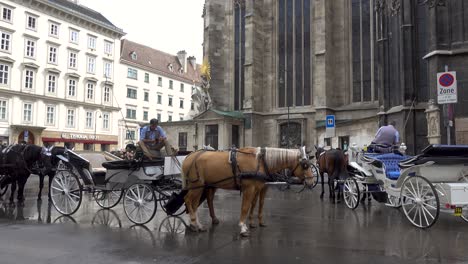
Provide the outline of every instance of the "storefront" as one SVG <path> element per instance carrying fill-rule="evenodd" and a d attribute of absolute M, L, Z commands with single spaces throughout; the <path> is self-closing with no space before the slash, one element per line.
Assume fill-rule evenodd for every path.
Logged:
<path fill-rule="evenodd" d="M 10 144 L 17 143 L 25 142 L 29 144 L 35 144 L 40 145 L 41 143 L 40 139 L 45 127 L 34 126 L 16 125 L 11 125 L 11 131 Z"/>
<path fill-rule="evenodd" d="M 65 146 L 73 148 L 76 150 L 97 151 L 110 151 L 116 148 L 118 141 L 118 136 L 108 135 L 78 133 L 58 132 L 44 131 L 42 138 L 42 142 L 59 146 Z"/>

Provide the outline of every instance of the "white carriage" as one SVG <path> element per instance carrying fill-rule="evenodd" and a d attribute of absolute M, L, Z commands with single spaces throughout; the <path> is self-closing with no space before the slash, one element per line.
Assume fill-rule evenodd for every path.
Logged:
<path fill-rule="evenodd" d="M 468 222 L 468 145 L 430 145 L 419 155 L 412 157 L 393 153 L 381 154 L 375 154 L 365 153 L 352 148 L 356 155 L 356 160 L 349 163 L 348 169 L 351 176 L 344 181 L 343 190 L 345 203 L 349 208 L 354 209 L 358 206 L 362 194 L 371 195 L 380 202 L 386 202 L 386 205 L 397 208 L 402 207 L 406 218 L 415 226 L 422 228 L 428 228 L 436 222 L 441 211 L 454 214 L 461 217 Z"/>
<path fill-rule="evenodd" d="M 116 160 L 102 162 L 102 168 L 93 168 L 92 163 L 96 164 L 73 151 L 66 150 L 64 154 L 57 156 L 61 161 L 50 187 L 50 193 L 54 207 L 63 215 L 72 215 L 79 209 L 84 191 L 92 192 L 94 198 L 98 205 L 106 209 L 114 207 L 123 199 L 124 212 L 131 221 L 137 224 L 145 224 L 152 220 L 156 212 L 158 202 L 163 210 L 167 212 L 165 206 L 172 194 L 181 190 L 182 184 L 180 177 L 180 165 L 186 156 L 171 156 L 163 157 L 152 160 L 139 159 L 133 160 Z M 184 212 L 185 208 L 175 212 L 170 212 L 171 215 L 178 215 Z"/>

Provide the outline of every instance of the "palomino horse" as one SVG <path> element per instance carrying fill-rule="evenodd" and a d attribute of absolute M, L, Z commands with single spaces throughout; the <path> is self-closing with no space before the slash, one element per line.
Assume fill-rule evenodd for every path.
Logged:
<path fill-rule="evenodd" d="M 247 215 L 253 204 L 255 199 L 259 198 L 259 222 L 263 224 L 262 214 L 263 210 L 264 200 L 266 192 L 265 183 L 270 172 L 275 172 L 284 169 L 290 169 L 294 176 L 306 181 L 307 184 L 312 184 L 314 179 L 308 163 L 309 162 L 304 147 L 295 150 L 272 148 L 259 148 L 249 147 L 236 150 L 236 166 L 232 166 L 229 152 L 225 151 L 199 151 L 192 153 L 186 157 L 182 165 L 182 172 L 184 188 L 188 191 L 184 198 L 187 209 L 190 216 L 190 226 L 193 230 L 200 231 L 204 230 L 197 217 L 197 211 L 204 188 L 218 188 L 230 190 L 242 190 L 242 202 L 240 219 L 239 223 L 241 236 L 246 236 L 249 234 L 246 222 Z M 209 206 L 212 207 L 212 197 L 208 197 Z"/>
<path fill-rule="evenodd" d="M 324 193 L 324 173 L 327 173 L 328 177 L 329 196 L 334 203 L 335 201 L 335 194 L 334 181 L 345 177 L 341 177 L 347 175 L 347 159 L 344 154 L 342 150 L 337 149 L 325 150 L 323 148 L 315 146 L 316 150 L 316 157 L 320 173 L 322 184 L 322 191 L 320 197 L 322 200 Z M 338 187 L 338 200 L 340 199 L 341 191 Z"/>

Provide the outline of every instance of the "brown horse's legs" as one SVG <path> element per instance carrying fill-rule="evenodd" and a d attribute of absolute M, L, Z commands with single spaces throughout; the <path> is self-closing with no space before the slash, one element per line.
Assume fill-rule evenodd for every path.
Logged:
<path fill-rule="evenodd" d="M 245 221 L 249 212 L 250 206 L 251 208 L 252 200 L 255 195 L 255 186 L 253 185 L 249 185 L 245 186 L 245 184 L 242 189 L 243 189 L 242 200 L 241 213 L 239 225 L 240 229 L 240 232 L 241 236 L 248 236 L 249 234 L 247 224 L 246 226 Z"/>
<path fill-rule="evenodd" d="M 268 187 L 266 185 L 261 189 L 259 199 L 259 207 L 258 214 L 259 226 L 262 227 L 266 227 L 266 225 L 264 221 L 263 220 L 263 210 L 264 202 Z"/>
<path fill-rule="evenodd" d="M 251 204 L 249 215 L 249 224 L 250 228 L 256 228 L 256 224 L 254 223 L 253 218 L 255 208 L 257 200 L 258 199 L 259 199 L 260 194 L 260 190 L 256 190 Z"/>
<path fill-rule="evenodd" d="M 216 190 L 215 188 L 208 188 L 207 190 L 206 188 L 207 196 L 207 203 L 209 208 L 210 216 L 212 220 L 212 224 L 215 225 L 219 224 L 219 221 L 216 216 L 214 210 L 214 205 L 213 200 L 214 202 L 214 197 Z"/>
<path fill-rule="evenodd" d="M 323 199 L 324 193 L 325 192 L 324 189 L 324 172 L 322 172 L 321 174 L 320 172 L 321 181 L 322 191 L 320 197 L 322 199 Z"/>
<path fill-rule="evenodd" d="M 195 189 L 189 190 L 184 199 L 188 212 L 189 210 L 190 220 L 190 228 L 194 231 L 202 231 L 203 229 L 197 218 L 197 211 L 200 200 L 203 190 L 202 188 L 198 188 L 200 189 Z"/>

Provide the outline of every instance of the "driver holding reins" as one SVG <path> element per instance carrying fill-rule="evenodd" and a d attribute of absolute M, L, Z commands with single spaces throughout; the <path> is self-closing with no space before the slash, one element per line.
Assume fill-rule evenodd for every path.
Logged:
<path fill-rule="evenodd" d="M 171 155 L 175 154 L 176 150 L 171 147 L 166 137 L 165 131 L 158 125 L 158 120 L 154 118 L 150 120 L 150 124 L 141 129 L 140 134 L 140 140 L 138 144 L 142 149 L 148 157 L 156 157 L 160 156 L 159 152 L 162 147 L 165 147 L 165 152 L 166 150 L 167 155 Z"/>
<path fill-rule="evenodd" d="M 383 126 L 379 128 L 376 134 L 374 139 L 371 143 L 371 145 L 374 145 L 374 152 L 383 153 L 387 153 L 392 152 L 392 150 L 393 146 L 399 143 L 399 133 L 395 127 L 396 123 L 395 121 L 392 121 L 389 125 Z"/>

